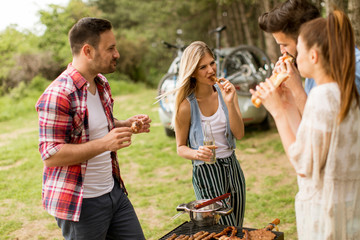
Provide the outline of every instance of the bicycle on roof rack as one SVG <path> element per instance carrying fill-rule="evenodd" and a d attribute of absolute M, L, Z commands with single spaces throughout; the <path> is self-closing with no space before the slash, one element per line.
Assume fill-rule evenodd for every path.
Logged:
<path fill-rule="evenodd" d="M 221 40 L 221 32 L 225 30 L 227 26 L 221 26 L 210 31 L 209 34 L 215 34 L 216 40 L 216 46 L 213 50 L 217 67 L 217 77 L 223 77 L 230 81 L 235 87 L 238 97 L 240 109 L 245 125 L 259 124 L 262 129 L 269 129 L 268 114 L 264 107 L 256 108 L 251 102 L 251 95 L 248 90 L 254 87 L 266 78 L 270 77 L 272 70 L 271 61 L 264 51 L 257 47 L 248 45 L 241 45 L 236 47 L 226 48 L 221 48 L 220 44 Z M 158 85 L 158 96 L 175 88 L 177 83 L 180 60 L 183 52 L 186 47 L 184 44 L 172 44 L 162 41 L 167 48 L 177 50 L 177 54 L 170 66 L 167 72 L 161 79 Z M 174 110 L 175 94 L 167 96 L 159 101 L 159 115 L 167 136 L 174 136 L 174 130 L 170 127 L 172 116 Z"/>

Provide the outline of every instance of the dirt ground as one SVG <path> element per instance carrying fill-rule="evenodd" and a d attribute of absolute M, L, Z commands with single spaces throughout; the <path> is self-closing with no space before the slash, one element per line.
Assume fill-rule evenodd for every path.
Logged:
<path fill-rule="evenodd" d="M 266 131 L 261 137 L 253 138 L 245 140 L 251 142 L 251 147 L 242 150 L 236 149 L 236 153 L 237 157 L 240 162 L 244 172 L 246 178 L 253 176 L 257 176 L 258 180 L 252 187 L 251 191 L 257 193 L 258 191 L 257 184 L 262 183 L 261 179 L 265 178 L 267 176 L 275 176 L 282 172 L 286 173 L 290 178 L 284 178 L 282 182 L 284 185 L 291 182 L 296 178 L 296 174 L 285 153 L 274 152 L 270 150 L 265 150 L 267 151 L 258 153 L 257 146 L 265 145 L 274 141 L 279 141 L 280 138 L 277 132 L 271 131 Z"/>

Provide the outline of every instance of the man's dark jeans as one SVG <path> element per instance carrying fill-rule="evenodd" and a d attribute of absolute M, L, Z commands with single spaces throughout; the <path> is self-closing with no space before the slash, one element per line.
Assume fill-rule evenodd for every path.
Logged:
<path fill-rule="evenodd" d="M 80 218 L 80 222 L 77 222 L 56 218 L 58 225 L 62 230 L 63 235 L 66 240 L 82 240 L 122 239 L 141 240 L 145 239 L 143 232 L 136 214 L 131 203 L 120 187 L 118 182 L 115 181 L 113 190 L 111 192 L 95 198 L 84 198 L 83 200 Z"/>

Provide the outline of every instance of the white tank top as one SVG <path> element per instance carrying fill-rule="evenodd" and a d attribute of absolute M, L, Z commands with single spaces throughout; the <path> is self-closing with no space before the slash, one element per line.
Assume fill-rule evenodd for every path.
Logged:
<path fill-rule="evenodd" d="M 233 150 L 231 150 L 228 144 L 227 140 L 225 136 L 226 126 L 226 117 L 222 107 L 221 104 L 220 96 L 218 94 L 218 101 L 219 105 L 217 110 L 216 113 L 211 116 L 207 117 L 202 114 L 200 110 L 200 113 L 202 129 L 204 129 L 204 125 L 205 121 L 210 121 L 214 139 L 215 139 L 215 144 L 218 148 L 216 150 L 216 157 L 219 158 L 224 158 L 228 157 L 232 154 Z"/>
<path fill-rule="evenodd" d="M 84 189 L 83 198 L 92 198 L 100 196 L 107 193 L 111 191 L 114 185 L 114 182 L 112 174 L 112 168 L 110 151 L 106 151 L 88 160 L 87 166 L 85 174 L 84 185 Z M 95 95 L 92 95 L 88 90 L 87 95 L 87 108 L 88 112 L 89 128 L 90 140 L 98 139 L 104 136 L 109 132 L 108 128 L 108 124 L 104 110 L 97 89 Z"/>

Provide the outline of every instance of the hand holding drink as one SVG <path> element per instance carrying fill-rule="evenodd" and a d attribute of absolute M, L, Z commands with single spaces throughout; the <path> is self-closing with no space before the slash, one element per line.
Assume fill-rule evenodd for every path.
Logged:
<path fill-rule="evenodd" d="M 204 135 L 204 142 L 203 142 L 206 147 L 212 150 L 211 162 L 205 162 L 208 164 L 214 164 L 216 161 L 216 153 L 215 149 L 217 148 L 215 145 L 215 141 L 213 136 L 211 127 L 210 122 L 211 121 L 206 121 L 205 124 L 203 133 Z"/>

